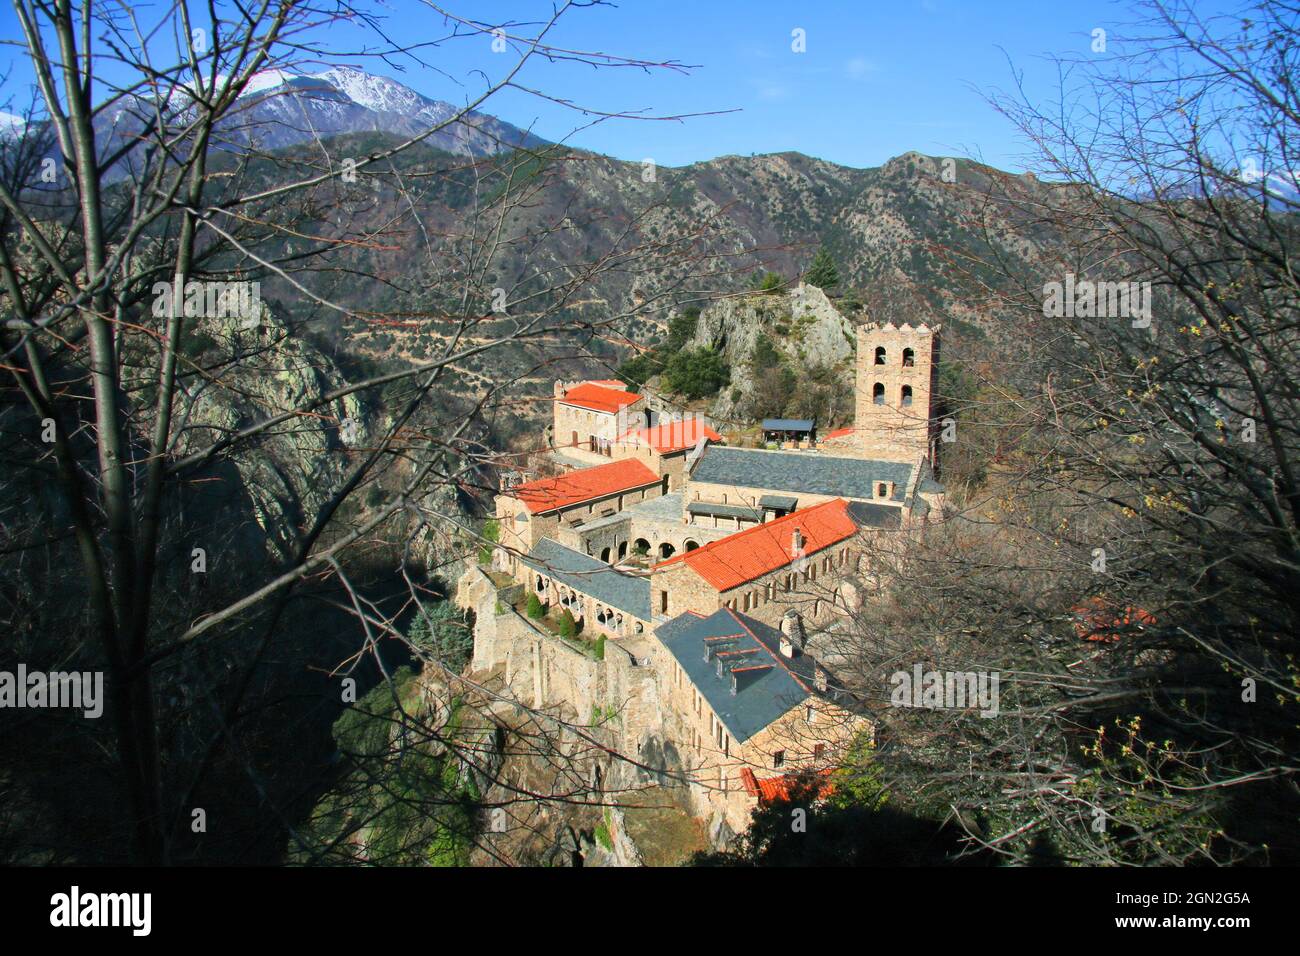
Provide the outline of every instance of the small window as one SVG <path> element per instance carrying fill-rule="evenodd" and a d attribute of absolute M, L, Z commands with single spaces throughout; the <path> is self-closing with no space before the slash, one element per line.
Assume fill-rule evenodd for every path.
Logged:
<path fill-rule="evenodd" d="M 905 348 L 903 351 L 903 356 L 902 361 L 903 367 L 914 367 L 915 363 L 914 358 L 914 350 L 910 348 Z"/>
<path fill-rule="evenodd" d="M 825 744 L 820 743 L 815 745 L 813 753 L 814 760 L 820 762 L 825 758 L 826 746 Z"/>
<path fill-rule="evenodd" d="M 811 705 L 806 705 L 805 710 L 805 718 L 808 723 L 812 723 L 815 722 L 816 716 L 816 709 Z"/>
<path fill-rule="evenodd" d="M 888 488 L 887 484 L 883 483 L 878 483 L 877 496 L 881 498 L 887 497 L 888 493 Z"/>
<path fill-rule="evenodd" d="M 878 346 L 875 351 L 875 365 L 886 365 L 886 349 L 882 346 Z"/>
<path fill-rule="evenodd" d="M 881 405 L 885 404 L 885 387 L 883 383 L 876 382 L 873 387 L 873 400 L 874 404 Z"/>
<path fill-rule="evenodd" d="M 784 765 L 785 759 L 785 751 L 776 751 L 773 755 L 773 768 L 780 768 Z"/>
<path fill-rule="evenodd" d="M 904 385 L 901 389 L 901 394 L 900 398 L 902 406 L 910 406 L 913 402 L 913 388 L 909 385 Z"/>

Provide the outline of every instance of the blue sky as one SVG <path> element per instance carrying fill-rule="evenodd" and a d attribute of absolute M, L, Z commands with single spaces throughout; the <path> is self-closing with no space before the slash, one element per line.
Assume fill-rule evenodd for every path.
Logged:
<path fill-rule="evenodd" d="M 859 0 L 855 2 L 778 2 L 774 0 L 620 0 L 617 6 L 571 9 L 549 38 L 558 46 L 698 65 L 687 74 L 619 68 L 598 70 L 572 63 L 529 65 L 520 80 L 560 99 L 605 111 L 641 110 L 657 116 L 730 110 L 736 112 L 669 123 L 612 119 L 567 138 L 574 145 L 631 160 L 650 158 L 663 165 L 679 165 L 723 155 L 795 150 L 851 166 L 873 166 L 913 148 L 931 154 L 972 156 L 1013 171 L 1023 171 L 1025 148 L 1014 129 L 985 103 L 980 91 L 1009 87 L 1018 70 L 1035 97 L 1049 102 L 1057 83 L 1050 54 L 1091 56 L 1092 30 L 1102 27 L 1113 38 L 1135 19 L 1133 4 L 1106 0 L 984 0 Z M 485 75 L 497 77 L 512 57 L 493 54 L 487 37 L 454 40 L 427 54 L 437 69 L 368 62 L 363 58 L 342 61 L 397 78 L 428 96 L 458 102 L 482 89 Z M 485 110 L 552 140 L 589 121 L 571 110 L 510 89 L 492 98 Z M 381 6 L 390 36 L 428 40 L 445 32 L 436 13 L 416 0 L 391 0 Z M 484 21 L 529 20 L 547 14 L 552 3 L 521 0 L 459 4 L 447 4 Z M 17 37 L 14 13 L 7 5 L 0 9 L 0 38 Z M 340 47 L 353 41 L 351 29 L 334 27 L 326 41 Z M 1231 0 L 1199 0 L 1198 11 L 1237 8 Z M 15 62 L 6 93 L 22 82 L 26 64 Z M 806 52 L 792 51 L 792 30 L 804 30 Z"/>

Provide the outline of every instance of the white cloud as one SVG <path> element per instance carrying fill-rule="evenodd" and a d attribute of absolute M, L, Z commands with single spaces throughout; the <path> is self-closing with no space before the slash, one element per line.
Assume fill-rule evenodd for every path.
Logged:
<path fill-rule="evenodd" d="M 858 56 L 851 59 L 845 63 L 844 70 L 847 77 L 853 80 L 864 80 L 880 71 L 879 64 L 865 57 Z"/>

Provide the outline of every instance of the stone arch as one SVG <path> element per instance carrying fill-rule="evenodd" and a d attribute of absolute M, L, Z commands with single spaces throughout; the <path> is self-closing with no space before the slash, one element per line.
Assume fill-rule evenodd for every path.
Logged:
<path fill-rule="evenodd" d="M 913 348 L 904 348 L 902 356 L 902 365 L 905 367 L 914 367 L 915 363 L 914 352 Z"/>
<path fill-rule="evenodd" d="M 637 538 L 633 544 L 633 548 L 637 553 L 649 554 L 651 550 L 651 544 L 646 538 Z"/>
<path fill-rule="evenodd" d="M 904 385 L 901 387 L 900 398 L 900 404 L 903 406 L 910 406 L 913 402 L 913 390 L 911 385 Z"/>
<path fill-rule="evenodd" d="M 611 547 L 606 547 L 602 549 L 600 556 L 600 560 L 607 563 L 610 561 L 611 553 Z"/>
<path fill-rule="evenodd" d="M 628 548 L 628 541 L 623 541 L 619 543 L 617 554 L 620 561 L 627 556 Z"/>
<path fill-rule="evenodd" d="M 875 350 L 875 354 L 874 363 L 877 365 L 885 365 L 887 352 L 885 346 L 878 346 Z"/>
<path fill-rule="evenodd" d="M 883 383 L 878 382 L 873 385 L 872 396 L 874 404 L 881 405 L 885 404 L 885 387 Z"/>
<path fill-rule="evenodd" d="M 664 542 L 659 545 L 659 554 L 661 559 L 667 559 L 673 556 L 676 550 L 670 542 Z"/>
<path fill-rule="evenodd" d="M 699 543 L 693 539 L 688 539 L 684 542 L 683 549 L 688 552 L 699 548 Z"/>

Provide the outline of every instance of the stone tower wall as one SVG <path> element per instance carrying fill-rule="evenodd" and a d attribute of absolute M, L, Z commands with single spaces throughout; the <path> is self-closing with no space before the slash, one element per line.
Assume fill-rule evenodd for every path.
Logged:
<path fill-rule="evenodd" d="M 939 327 L 866 323 L 857 329 L 855 438 L 864 457 L 890 461 L 915 462 L 930 453 L 935 429 L 933 400 L 936 393 L 939 352 Z M 905 386 L 911 387 L 911 405 L 903 405 L 902 393 Z M 877 404 L 875 390 L 878 384 L 883 386 L 883 403 Z M 906 349 L 912 349 L 912 366 L 903 365 Z M 877 350 L 882 348 L 884 363 L 877 365 Z"/>

